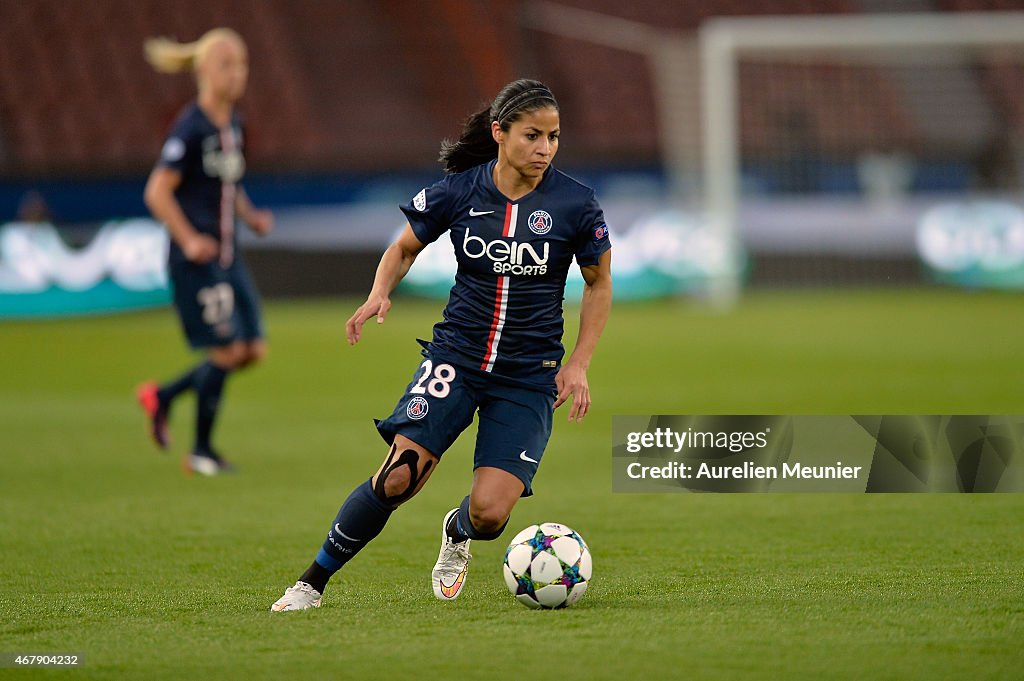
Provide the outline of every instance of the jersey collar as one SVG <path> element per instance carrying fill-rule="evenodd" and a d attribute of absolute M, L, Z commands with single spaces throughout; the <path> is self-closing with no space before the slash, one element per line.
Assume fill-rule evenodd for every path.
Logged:
<path fill-rule="evenodd" d="M 541 181 L 533 190 L 518 199 L 513 200 L 504 195 L 497 187 L 493 178 L 493 171 L 497 161 L 496 157 L 486 164 L 485 181 L 489 189 L 497 196 L 506 202 L 516 204 L 521 203 L 540 191 L 548 181 L 555 167 L 550 163 L 545 171 Z"/>

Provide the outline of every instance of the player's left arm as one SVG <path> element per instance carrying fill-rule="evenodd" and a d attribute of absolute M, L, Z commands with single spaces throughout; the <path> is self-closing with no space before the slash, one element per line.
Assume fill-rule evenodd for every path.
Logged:
<path fill-rule="evenodd" d="M 609 316 L 612 300 L 611 255 L 610 248 L 601 255 L 598 264 L 581 268 L 585 284 L 581 305 L 579 334 L 573 351 L 556 376 L 558 396 L 554 405 L 556 409 L 573 396 L 572 404 L 567 420 L 579 422 L 586 416 L 591 404 L 587 373 L 592 357 Z"/>
<path fill-rule="evenodd" d="M 236 189 L 235 207 L 237 216 L 248 225 L 251 230 L 261 236 L 268 234 L 274 227 L 274 215 L 269 209 L 256 209 L 242 186 L 238 185 Z"/>

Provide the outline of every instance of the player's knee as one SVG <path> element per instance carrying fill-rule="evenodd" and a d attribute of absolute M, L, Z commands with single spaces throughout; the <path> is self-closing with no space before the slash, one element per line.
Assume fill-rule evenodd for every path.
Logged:
<path fill-rule="evenodd" d="M 472 504 L 470 507 L 470 520 L 477 531 L 484 534 L 495 533 L 502 529 L 508 521 L 509 515 L 508 510 L 497 504 L 486 504 L 476 509 Z"/>
<path fill-rule="evenodd" d="M 410 447 L 399 452 L 397 443 L 392 445 L 387 458 L 375 477 L 373 483 L 374 494 L 384 503 L 396 508 L 416 494 L 431 472 L 434 462 L 429 456 L 425 457 Z"/>
<path fill-rule="evenodd" d="M 387 503 L 395 506 L 399 505 L 413 496 L 416 490 L 410 486 L 411 477 L 409 468 L 400 468 L 390 471 L 379 483 L 375 488 L 379 490 L 378 497 Z"/>
<path fill-rule="evenodd" d="M 245 348 L 241 362 L 241 367 L 250 367 L 262 363 L 266 358 L 268 353 L 268 349 L 265 343 L 251 343 Z"/>
<path fill-rule="evenodd" d="M 245 364 L 247 353 L 246 349 L 244 345 L 239 345 L 234 347 L 230 355 L 230 362 L 233 369 L 237 369 L 242 368 Z"/>
<path fill-rule="evenodd" d="M 239 343 L 233 343 L 229 345 L 213 349 L 210 353 L 210 360 L 216 365 L 228 371 L 231 371 L 239 368 L 245 355 L 245 348 L 243 344 Z"/>

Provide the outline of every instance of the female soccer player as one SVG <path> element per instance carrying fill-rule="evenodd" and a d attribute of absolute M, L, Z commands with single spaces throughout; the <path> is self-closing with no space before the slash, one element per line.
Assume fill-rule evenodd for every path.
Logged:
<path fill-rule="evenodd" d="M 459 266 L 449 301 L 408 387 L 390 416 L 376 425 L 390 449 L 378 472 L 352 492 L 341 507 L 313 564 L 270 608 L 276 612 L 318 607 L 327 580 L 382 530 L 391 512 L 421 489 L 447 450 L 478 413 L 479 422 L 471 493 L 443 518 L 440 554 L 432 572 L 433 592 L 442 601 L 457 598 L 466 582 L 470 539 L 493 540 L 502 532 L 519 497 L 532 495 L 532 482 L 552 430 L 552 411 L 573 395 L 568 420 L 582 421 L 591 405 L 587 369 L 610 310 L 612 289 L 608 229 L 592 190 L 552 167 L 560 134 L 559 108 L 551 91 L 539 81 L 517 80 L 503 87 L 490 106 L 469 118 L 458 142 L 443 144 L 441 158 L 448 176 L 417 194 L 402 210 L 409 224 L 383 255 L 367 300 L 346 323 L 349 343 L 360 341 L 364 323 L 374 317 L 382 324 L 391 306 L 389 296 L 424 247 L 449 231 Z M 567 273 L 574 256 L 585 278 L 579 335 L 573 353 L 564 365 L 562 302 Z"/>
<path fill-rule="evenodd" d="M 191 348 L 206 348 L 206 359 L 177 378 L 162 385 L 150 381 L 138 388 L 137 397 L 149 419 L 152 437 L 160 448 L 168 447 L 167 417 L 175 397 L 191 387 L 197 395 L 195 443 L 185 463 L 188 470 L 206 475 L 215 475 L 231 468 L 212 446 L 210 440 L 226 378 L 233 371 L 256 363 L 266 355 L 258 295 L 238 248 L 235 224 L 239 217 L 257 234 L 265 235 L 273 228 L 273 215 L 267 210 L 255 210 L 240 183 L 245 170 L 242 127 L 235 105 L 245 92 L 248 75 L 248 58 L 245 43 L 235 31 L 219 27 L 208 32 L 194 43 L 181 44 L 165 39 L 150 39 L 145 44 L 146 57 L 156 70 L 171 73 L 194 69 L 199 95 L 177 118 L 145 189 L 145 202 L 156 219 L 164 222 L 172 238 L 169 253 L 169 272 L 174 294 L 174 302 Z"/>

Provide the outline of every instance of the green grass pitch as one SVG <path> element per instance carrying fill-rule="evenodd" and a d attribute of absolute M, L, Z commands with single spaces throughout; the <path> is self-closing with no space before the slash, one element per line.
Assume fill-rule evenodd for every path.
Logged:
<path fill-rule="evenodd" d="M 384 327 L 371 325 L 359 347 L 346 347 L 342 328 L 356 301 L 276 301 L 266 307 L 272 350 L 266 365 L 231 380 L 218 433 L 220 447 L 239 465 L 239 475 L 214 479 L 185 478 L 177 463 L 191 436 L 191 398 L 178 404 L 172 418 L 173 454 L 159 455 L 149 443 L 131 391 L 141 378 L 167 378 L 190 363 L 172 313 L 166 310 L 108 318 L 0 324 L 0 652 L 77 652 L 85 656 L 75 678 L 140 678 L 567 679 L 1018 679 L 1024 660 L 1024 495 L 612 495 L 611 490 L 611 415 L 657 413 L 899 414 L 1024 412 L 1024 322 L 1020 296 L 924 290 L 749 293 L 733 313 L 717 314 L 685 301 L 616 306 L 591 370 L 594 410 L 581 426 L 559 419 L 531 498 L 518 505 L 506 537 L 532 522 L 557 520 L 580 530 L 594 552 L 595 578 L 581 604 L 567 611 L 529 612 L 507 594 L 499 571 L 505 542 L 477 543 L 465 593 L 454 603 L 435 602 L 428 584 L 442 517 L 469 489 L 472 431 L 451 450 L 424 491 L 393 517 L 386 531 L 331 583 L 320 610 L 272 616 L 267 608 L 310 562 L 344 496 L 375 469 L 385 452 L 370 419 L 387 414 L 419 361 L 414 338 L 428 336 L 441 305 L 399 297 Z M 3 678 L 57 677 L 68 671 L 0 671 Z M 575 310 L 569 309 L 566 339 L 572 345 Z"/>

